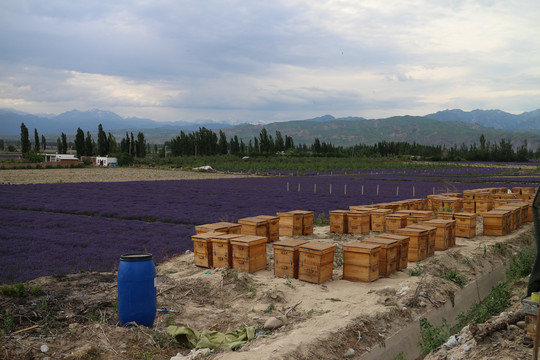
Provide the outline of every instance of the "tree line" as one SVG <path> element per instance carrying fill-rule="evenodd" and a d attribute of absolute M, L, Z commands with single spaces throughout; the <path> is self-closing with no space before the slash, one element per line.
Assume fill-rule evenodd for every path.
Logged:
<path fill-rule="evenodd" d="M 143 132 L 138 132 L 136 139 L 131 131 L 129 135 L 126 131 L 126 136 L 119 143 L 111 132 L 106 134 L 101 123 L 98 127 L 97 142 L 93 139 L 89 131 L 85 132 L 79 127 L 77 130 L 73 146 L 76 152 L 77 157 L 105 156 L 110 155 L 135 158 L 144 158 L 147 153 L 147 145 Z M 47 143 L 45 137 L 41 134 L 41 142 L 37 129 L 34 129 L 34 145 L 30 142 L 28 130 L 24 123 L 21 123 L 21 151 L 24 158 L 28 161 L 35 161 L 39 153 L 46 150 Z M 68 143 L 66 134 L 62 132 L 60 137 L 56 140 L 57 153 L 62 154 L 67 154 L 68 150 Z"/>

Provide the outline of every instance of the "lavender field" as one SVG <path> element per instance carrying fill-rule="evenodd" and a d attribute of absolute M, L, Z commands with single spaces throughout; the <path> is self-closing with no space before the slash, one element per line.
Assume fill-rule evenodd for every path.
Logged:
<path fill-rule="evenodd" d="M 0 186 L 0 283 L 24 281 L 45 275 L 56 275 L 84 271 L 110 271 L 116 268 L 121 254 L 136 251 L 147 251 L 153 253 L 156 264 L 192 248 L 191 236 L 197 224 L 220 221 L 235 221 L 239 218 L 299 209 L 312 210 L 316 216 L 337 209 L 347 209 L 349 205 L 357 205 L 425 197 L 430 194 L 486 187 L 538 186 L 540 177 L 501 173 L 501 169 L 466 167 L 462 168 L 417 170 L 383 170 L 345 173 L 322 176 L 275 176 L 235 179 L 135 182 L 9 185 Z"/>

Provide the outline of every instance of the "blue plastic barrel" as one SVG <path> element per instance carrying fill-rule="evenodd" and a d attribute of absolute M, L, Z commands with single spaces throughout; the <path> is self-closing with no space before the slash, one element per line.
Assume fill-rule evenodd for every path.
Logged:
<path fill-rule="evenodd" d="M 118 269 L 117 283 L 118 293 L 118 311 L 120 320 L 123 325 L 133 322 L 139 325 L 143 325 L 148 327 L 152 327 L 156 314 L 157 305 L 156 290 L 156 275 L 155 266 L 152 258 L 152 254 L 146 253 L 131 253 L 120 256 L 120 263 Z"/>

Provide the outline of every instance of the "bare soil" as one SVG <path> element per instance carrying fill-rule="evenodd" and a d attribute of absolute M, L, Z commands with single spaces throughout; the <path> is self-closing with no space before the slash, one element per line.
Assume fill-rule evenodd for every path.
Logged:
<path fill-rule="evenodd" d="M 87 167 L 83 168 L 71 168 L 37 169 L 0 170 L 0 184 L 25 184 L 48 183 L 67 183 L 90 182 L 108 182 L 141 181 L 176 180 L 188 180 L 209 179 L 232 178 L 245 177 L 249 175 L 218 172 L 206 172 L 189 170 L 140 167 L 113 167 L 109 168 L 103 167 Z"/>

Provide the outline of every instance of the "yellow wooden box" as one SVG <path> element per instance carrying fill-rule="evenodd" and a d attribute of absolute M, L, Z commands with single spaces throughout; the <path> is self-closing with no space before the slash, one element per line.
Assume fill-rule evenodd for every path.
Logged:
<path fill-rule="evenodd" d="M 380 246 L 361 242 L 350 242 L 342 246 L 343 252 L 343 279 L 351 281 L 370 282 L 379 279 L 379 259 L 381 247 Z"/>
<path fill-rule="evenodd" d="M 249 217 L 238 219 L 238 223 L 242 225 L 241 234 L 248 235 L 253 235 L 260 236 L 268 238 L 268 221 L 262 218 L 257 216 L 253 217 Z"/>
<path fill-rule="evenodd" d="M 378 238 L 394 240 L 398 242 L 399 244 L 398 252 L 397 257 L 397 261 L 396 270 L 402 270 L 407 268 L 408 264 L 408 250 L 409 246 L 410 238 L 409 236 L 400 235 L 389 233 L 380 233 L 382 234 L 375 235 L 374 238 Z"/>
<path fill-rule="evenodd" d="M 195 265 L 209 268 L 213 266 L 212 236 L 222 235 L 225 233 L 211 232 L 203 232 L 205 233 L 196 234 L 191 236 L 193 242 L 194 252 L 194 261 Z"/>
<path fill-rule="evenodd" d="M 456 222 L 456 236 L 461 237 L 467 238 L 471 238 L 476 236 L 476 231 L 477 215 L 474 213 L 469 213 L 463 212 L 461 213 L 456 213 L 454 217 Z"/>
<path fill-rule="evenodd" d="M 386 231 L 385 220 L 385 216 L 392 213 L 392 209 L 386 209 L 382 208 L 380 209 L 375 209 L 370 212 L 371 222 L 371 230 L 377 232 L 384 232 Z"/>
<path fill-rule="evenodd" d="M 235 234 L 220 234 L 211 237 L 213 257 L 213 267 L 220 268 L 224 267 L 228 268 L 232 268 L 233 264 L 232 245 L 231 240 L 243 235 Z"/>
<path fill-rule="evenodd" d="M 330 226 L 330 232 L 332 233 L 343 234 L 347 233 L 348 229 L 348 210 L 333 210 L 329 212 Z"/>
<path fill-rule="evenodd" d="M 347 220 L 348 224 L 347 229 L 347 233 L 352 234 L 358 234 L 367 235 L 370 233 L 371 217 L 371 211 L 350 211 L 347 216 Z"/>
<path fill-rule="evenodd" d="M 410 239 L 408 251 L 408 261 L 421 261 L 427 257 L 427 250 L 428 240 L 429 234 L 427 230 L 405 227 L 407 228 L 403 228 L 394 230 L 394 233 L 400 235 L 408 236 Z"/>
<path fill-rule="evenodd" d="M 330 244 L 317 241 L 311 241 L 298 247 L 299 255 L 299 264 L 298 279 L 318 284 L 332 278 L 333 265 L 334 257 L 335 245 Z"/>
<path fill-rule="evenodd" d="M 362 243 L 366 243 L 374 245 L 380 246 L 381 248 L 379 256 L 379 272 L 380 276 L 387 276 L 391 274 L 397 270 L 398 260 L 398 252 L 400 248 L 400 245 L 397 240 L 382 238 L 373 237 L 373 238 L 362 239 Z"/>
<path fill-rule="evenodd" d="M 277 215 L 279 218 L 279 236 L 289 236 L 302 235 L 303 231 L 303 214 L 294 214 L 290 212 L 278 212 Z"/>
<path fill-rule="evenodd" d="M 385 227 L 387 232 L 390 232 L 396 229 L 402 228 L 406 227 L 407 223 L 407 215 L 405 214 L 389 214 L 385 216 Z"/>
<path fill-rule="evenodd" d="M 435 246 L 435 250 L 440 251 L 446 250 L 446 249 L 455 245 L 455 228 L 456 220 L 435 219 L 428 221 L 424 222 L 425 225 L 432 226 L 437 228 L 436 233 Z"/>
<path fill-rule="evenodd" d="M 309 235 L 313 233 L 313 225 L 314 213 L 313 211 L 301 210 L 292 210 L 290 212 L 296 215 L 301 215 L 302 217 L 302 235 Z"/>
<path fill-rule="evenodd" d="M 267 265 L 266 252 L 266 245 L 267 241 L 266 237 L 250 235 L 243 235 L 231 240 L 233 256 L 233 268 L 240 271 L 252 273 L 261 270 L 266 269 Z"/>
<path fill-rule="evenodd" d="M 216 223 L 212 223 L 200 225 L 196 226 L 195 229 L 197 234 L 208 232 L 220 232 L 236 234 L 241 234 L 241 225 L 236 223 L 226 222 L 218 222 Z"/>
<path fill-rule="evenodd" d="M 299 258 L 299 253 L 298 248 L 308 242 L 307 240 L 293 239 L 283 239 L 272 244 L 274 251 L 274 275 L 281 277 L 298 278 Z"/>
<path fill-rule="evenodd" d="M 278 216 L 268 215 L 259 215 L 258 217 L 262 219 L 267 221 L 267 238 L 269 242 L 273 242 L 279 240 L 279 218 Z"/>
<path fill-rule="evenodd" d="M 416 225 L 412 225 L 408 226 L 408 227 L 420 229 L 429 231 L 428 232 L 427 254 L 427 257 L 433 256 L 435 252 L 436 248 L 436 242 L 437 228 L 433 226 L 421 224 L 414 224 Z"/>
<path fill-rule="evenodd" d="M 495 210 L 492 210 L 483 214 L 483 235 L 488 236 L 501 236 L 505 235 L 509 232 L 510 224 L 510 220 L 511 212 L 503 210 L 499 211 Z"/>

